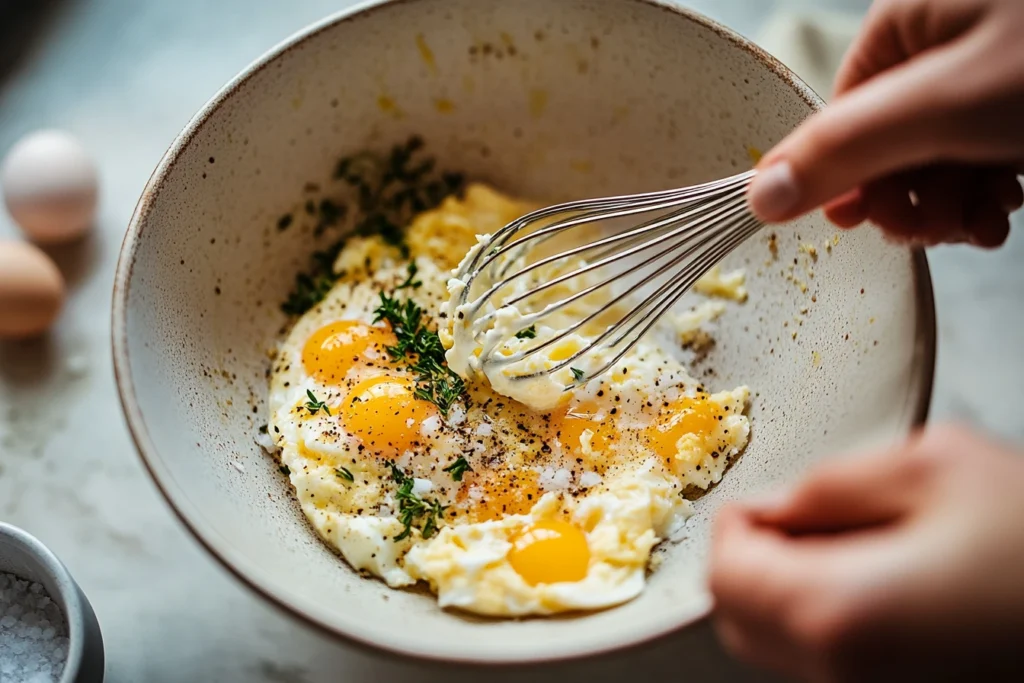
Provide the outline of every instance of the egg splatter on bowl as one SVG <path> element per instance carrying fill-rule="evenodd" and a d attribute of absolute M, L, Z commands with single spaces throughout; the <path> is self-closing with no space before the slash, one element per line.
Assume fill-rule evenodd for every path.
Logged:
<path fill-rule="evenodd" d="M 452 271 L 481 238 L 534 208 L 481 184 L 472 184 L 459 196 L 449 196 L 435 208 L 417 214 L 398 240 L 386 234 L 359 234 L 346 240 L 333 263 L 334 285 L 297 320 L 278 350 L 271 374 L 269 433 L 302 509 L 319 536 L 355 568 L 398 588 L 424 582 L 437 594 L 440 605 L 492 616 L 541 615 L 614 606 L 641 594 L 654 547 L 677 534 L 691 512 L 690 499 L 719 481 L 729 464 L 746 446 L 749 433 L 746 386 L 714 393 L 686 372 L 687 346 L 707 333 L 706 324 L 726 309 L 717 299 L 665 318 L 605 374 L 571 391 L 558 390 L 546 401 L 518 400 L 460 363 L 448 290 Z M 703 290 L 710 296 L 743 299 L 743 274 L 715 274 Z M 575 350 L 555 345 L 543 355 L 550 363 Z M 545 328 L 522 335 L 551 333 Z"/>

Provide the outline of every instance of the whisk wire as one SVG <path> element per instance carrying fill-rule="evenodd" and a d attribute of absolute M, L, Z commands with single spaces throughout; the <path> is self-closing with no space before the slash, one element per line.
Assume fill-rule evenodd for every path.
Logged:
<path fill-rule="evenodd" d="M 577 334 L 580 340 L 574 353 L 542 368 L 513 375 L 516 380 L 547 375 L 572 367 L 574 379 L 565 389 L 582 385 L 614 366 L 682 297 L 706 272 L 763 227 L 746 205 L 746 189 L 756 172 L 750 171 L 725 179 L 680 189 L 571 202 L 532 212 L 497 231 L 455 275 L 465 284 L 457 302 L 474 339 L 483 343 L 480 363 L 511 367 Z M 516 306 L 518 333 L 588 300 L 608 288 L 608 298 L 558 325 L 555 335 L 546 335 L 512 353 L 502 349 L 511 337 L 486 333 L 501 311 Z M 575 230 L 584 236 L 579 244 L 529 260 L 541 244 Z M 591 240 L 593 226 L 654 213 L 652 218 Z M 613 323 L 585 338 L 586 329 L 631 301 L 637 302 L 616 316 Z M 546 303 L 540 295 L 579 282 L 569 295 Z M 546 269 L 554 269 L 554 277 L 539 282 Z M 513 284 L 531 276 L 527 290 Z M 558 272 L 559 264 L 572 264 L 569 272 Z M 585 357 L 594 357 L 581 370 L 576 368 Z M 537 301 L 541 308 L 531 311 L 530 302 Z M 474 285 L 483 292 L 474 298 Z"/>

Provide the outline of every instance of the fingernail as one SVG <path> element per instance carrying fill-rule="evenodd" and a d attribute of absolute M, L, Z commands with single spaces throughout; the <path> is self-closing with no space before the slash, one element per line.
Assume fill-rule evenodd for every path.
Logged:
<path fill-rule="evenodd" d="M 749 200 L 751 208 L 758 217 L 767 221 L 779 220 L 785 217 L 797 204 L 800 198 L 800 190 L 790 163 L 781 161 L 759 172 L 752 182 L 749 193 Z"/>

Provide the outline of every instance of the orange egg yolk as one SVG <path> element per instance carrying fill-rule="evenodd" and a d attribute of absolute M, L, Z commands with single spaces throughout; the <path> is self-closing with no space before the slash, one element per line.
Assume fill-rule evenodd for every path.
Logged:
<path fill-rule="evenodd" d="M 600 411 L 594 404 L 584 403 L 573 407 L 563 412 L 561 418 L 553 421 L 556 436 L 563 447 L 574 457 L 579 457 L 583 455 L 582 439 L 584 432 L 589 429 L 592 433 L 589 443 L 593 452 L 605 452 L 617 437 L 617 431 L 609 416 L 605 414 L 600 422 L 593 419 Z"/>
<path fill-rule="evenodd" d="M 303 365 L 307 373 L 322 384 L 336 386 L 342 384 L 349 370 L 356 365 L 365 364 L 374 360 L 367 352 L 372 350 L 382 364 L 386 362 L 387 355 L 385 347 L 397 344 L 397 340 L 393 332 L 388 328 L 371 326 L 361 322 L 343 320 L 330 323 L 322 327 L 309 337 L 303 348 L 302 357 Z"/>
<path fill-rule="evenodd" d="M 437 414 L 437 409 L 433 404 L 415 397 L 416 384 L 410 379 L 382 376 L 367 379 L 357 384 L 346 397 L 340 410 L 341 419 L 347 432 L 360 440 L 368 451 L 386 457 L 394 457 L 408 450 L 413 450 L 422 443 L 421 425 L 424 420 Z"/>
<path fill-rule="evenodd" d="M 647 430 L 647 439 L 654 450 L 663 458 L 671 458 L 677 454 L 677 444 L 680 438 L 687 434 L 694 434 L 704 438 L 715 432 L 723 415 L 722 407 L 703 396 L 682 397 L 661 411 L 661 415 Z"/>
<path fill-rule="evenodd" d="M 460 506 L 466 508 L 474 521 L 486 521 L 500 519 L 510 515 L 528 514 L 541 496 L 538 473 L 532 469 L 512 470 L 497 469 L 484 474 L 472 473 L 464 479 L 467 485 L 460 489 L 457 500 Z M 473 501 L 468 495 L 469 488 L 478 486 L 482 489 L 483 496 L 477 501 Z"/>
<path fill-rule="evenodd" d="M 526 527 L 512 539 L 512 548 L 508 555 L 509 561 L 515 571 L 530 585 L 580 581 L 587 576 L 590 558 L 590 552 L 585 534 L 577 527 L 570 523 L 557 520 L 547 520 L 534 523 Z"/>

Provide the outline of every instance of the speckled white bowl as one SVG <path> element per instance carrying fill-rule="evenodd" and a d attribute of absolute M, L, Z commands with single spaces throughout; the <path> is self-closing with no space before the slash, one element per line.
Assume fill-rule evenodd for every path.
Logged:
<path fill-rule="evenodd" d="M 444 612 L 424 593 L 398 592 L 357 576 L 318 541 L 303 520 L 277 467 L 252 441 L 265 419 L 267 354 L 286 320 L 277 307 L 318 242 L 301 224 L 278 233 L 277 218 L 304 205 L 307 182 L 327 187 L 338 156 L 369 148 L 381 149 L 419 133 L 442 164 L 523 197 L 551 200 L 664 188 L 721 177 L 750 166 L 751 149 L 768 149 L 822 103 L 786 69 L 744 39 L 692 13 L 641 0 L 407 0 L 367 6 L 329 18 L 290 39 L 250 66 L 207 105 L 175 140 L 144 191 L 126 238 L 116 276 L 113 321 L 114 361 L 126 417 L 147 467 L 178 515 L 214 556 L 260 594 L 315 625 L 361 643 L 417 656 L 457 661 L 518 662 L 574 657 L 636 644 L 707 616 L 712 604 L 704 586 L 709 520 L 721 503 L 792 480 L 823 454 L 901 437 L 926 416 L 934 357 L 934 317 L 925 256 L 888 245 L 871 229 L 845 234 L 830 252 L 822 247 L 836 233 L 817 215 L 778 229 L 778 260 L 771 259 L 766 234 L 747 243 L 729 261 L 749 272 L 751 299 L 723 317 L 713 353 L 697 369 L 713 387 L 752 386 L 753 441 L 720 485 L 698 503 L 687 540 L 670 548 L 641 598 L 602 613 L 545 620 L 491 621 Z M 801 242 L 819 246 L 817 262 L 797 252 Z"/>

